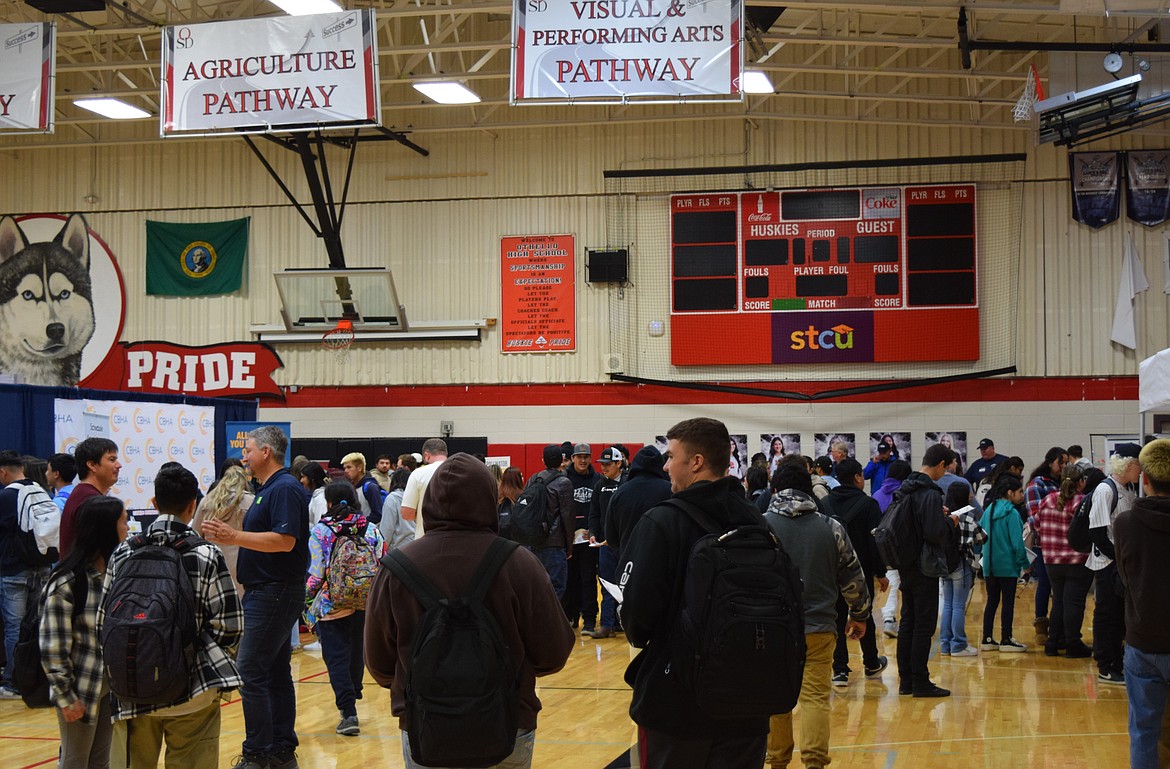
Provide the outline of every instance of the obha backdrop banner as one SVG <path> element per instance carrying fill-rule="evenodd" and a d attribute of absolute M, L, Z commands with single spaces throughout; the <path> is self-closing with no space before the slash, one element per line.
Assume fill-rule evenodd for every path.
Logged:
<path fill-rule="evenodd" d="M 215 479 L 215 408 L 206 406 L 141 402 L 92 400 L 87 399 L 69 400 L 57 398 L 54 402 L 56 451 L 71 454 L 81 440 L 91 436 L 111 438 L 118 446 L 118 454 L 122 467 L 117 484 L 110 490 L 111 495 L 123 500 L 129 509 L 150 509 L 155 477 L 163 464 L 171 461 L 178 462 L 194 473 L 202 488 L 206 489 Z"/>
<path fill-rule="evenodd" d="M 341 13 L 264 18 L 166 27 L 163 31 L 162 135 L 203 134 L 224 131 L 314 130 L 327 126 L 380 125 L 381 117 L 373 10 L 356 10 Z"/>

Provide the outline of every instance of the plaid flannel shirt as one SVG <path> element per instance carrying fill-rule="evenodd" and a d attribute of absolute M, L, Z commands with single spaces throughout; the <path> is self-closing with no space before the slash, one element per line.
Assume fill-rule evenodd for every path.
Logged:
<path fill-rule="evenodd" d="M 967 560 L 974 569 L 977 559 L 975 552 L 975 546 L 983 544 L 987 539 L 987 535 L 972 512 L 967 512 L 957 518 L 957 524 L 959 535 L 959 544 L 961 553 Z"/>
<path fill-rule="evenodd" d="M 50 696 L 56 707 L 65 708 L 79 700 L 85 705 L 84 722 L 92 723 L 97 716 L 104 689 L 103 659 L 97 626 L 97 613 L 102 591 L 102 576 L 91 566 L 86 567 L 87 591 L 84 607 L 75 619 L 73 610 L 75 599 L 73 573 L 54 575 L 44 588 L 44 609 L 39 634 L 42 664 L 50 686 Z"/>
<path fill-rule="evenodd" d="M 1078 552 L 1069 545 L 1067 537 L 1068 527 L 1083 498 L 1083 494 L 1077 494 L 1062 508 L 1059 501 L 1059 492 L 1054 492 L 1045 497 L 1037 512 L 1039 537 L 1044 557 L 1045 564 L 1060 565 L 1070 564 L 1077 565 L 1084 564 L 1088 554 Z"/>
<path fill-rule="evenodd" d="M 150 705 L 123 703 L 114 698 L 114 721 L 129 719 L 182 703 L 209 690 L 227 691 L 241 687 L 242 681 L 232 656 L 243 632 L 243 612 L 236 589 L 220 549 L 212 543 L 204 543 L 183 553 L 183 565 L 191 580 L 196 602 L 196 619 L 199 630 L 196 653 L 196 666 L 188 693 L 180 701 L 163 705 Z M 189 526 L 174 516 L 161 514 L 144 534 L 158 545 L 193 533 Z M 105 588 L 109 588 L 120 566 L 129 556 L 129 546 L 124 542 L 112 553 L 105 577 Z M 98 611 L 99 629 L 105 613 Z"/>
<path fill-rule="evenodd" d="M 1054 492 L 1059 492 L 1059 484 L 1045 475 L 1039 475 L 1027 485 L 1025 499 L 1028 518 L 1034 529 L 1037 525 L 1036 515 L 1045 497 Z"/>

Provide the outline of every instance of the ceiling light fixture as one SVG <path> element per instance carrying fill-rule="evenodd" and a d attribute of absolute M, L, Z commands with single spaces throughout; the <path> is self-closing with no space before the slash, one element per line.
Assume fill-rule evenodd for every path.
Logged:
<path fill-rule="evenodd" d="M 453 81 L 427 81 L 411 83 L 413 87 L 436 103 L 453 105 L 462 104 L 471 104 L 480 102 L 481 98 L 461 83 Z"/>
<path fill-rule="evenodd" d="M 150 113 L 117 99 L 109 98 L 89 98 L 85 99 L 75 99 L 73 103 L 77 106 L 109 118 L 119 120 L 149 118 Z"/>
<path fill-rule="evenodd" d="M 770 94 L 774 93 L 774 87 L 768 76 L 765 72 L 757 70 L 745 70 L 742 81 L 743 92 L 751 94 Z"/>
<path fill-rule="evenodd" d="M 344 10 L 341 6 L 332 0 L 271 0 L 274 4 L 290 15 L 297 16 L 332 13 Z"/>

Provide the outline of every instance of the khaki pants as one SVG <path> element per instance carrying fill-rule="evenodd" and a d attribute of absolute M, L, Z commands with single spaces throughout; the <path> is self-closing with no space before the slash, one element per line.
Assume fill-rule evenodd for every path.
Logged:
<path fill-rule="evenodd" d="M 802 685 L 798 703 L 801 713 L 801 760 L 806 768 L 829 766 L 830 760 L 828 753 L 830 725 L 830 697 L 833 653 L 837 634 L 830 632 L 805 635 L 807 651 Z M 794 749 L 792 713 L 771 716 L 767 748 L 767 762 L 770 767 L 786 768 L 791 761 Z"/>
<path fill-rule="evenodd" d="M 160 752 L 165 740 L 166 750 L 164 765 L 166 769 L 217 769 L 219 765 L 219 744 L 221 713 L 219 697 L 212 699 L 209 705 L 189 714 L 171 717 L 144 716 L 115 722 L 110 766 L 117 769 L 157 769 Z"/>

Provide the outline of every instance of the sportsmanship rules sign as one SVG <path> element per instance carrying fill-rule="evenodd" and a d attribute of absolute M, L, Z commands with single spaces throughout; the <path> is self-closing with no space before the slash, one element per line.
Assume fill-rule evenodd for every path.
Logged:
<path fill-rule="evenodd" d="M 363 10 L 329 14 L 208 23 L 165 28 L 163 38 L 162 135 L 203 134 L 224 131 L 312 130 L 324 126 L 380 125 L 380 110 L 373 10 Z"/>
<path fill-rule="evenodd" d="M 51 133 L 53 129 L 53 94 L 55 27 L 49 23 L 22 23 L 18 24 L 0 24 L 0 133 L 22 131 Z"/>
<path fill-rule="evenodd" d="M 653 101 L 702 100 L 741 100 L 743 6 L 741 0 L 514 0 L 512 101 L 531 100 L 560 101 L 580 100 L 623 101 L 632 97 Z"/>
<path fill-rule="evenodd" d="M 573 235 L 539 235 L 501 238 L 502 288 L 501 293 L 502 353 L 575 351 L 575 239 Z"/>

